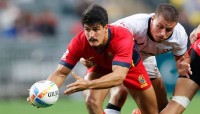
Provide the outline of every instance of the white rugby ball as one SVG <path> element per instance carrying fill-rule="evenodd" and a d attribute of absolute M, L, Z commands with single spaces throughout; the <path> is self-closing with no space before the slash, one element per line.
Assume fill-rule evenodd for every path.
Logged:
<path fill-rule="evenodd" d="M 30 89 L 29 94 L 29 99 L 32 104 L 38 107 L 43 107 L 43 108 L 51 106 L 56 103 L 59 97 L 59 90 L 57 86 L 54 82 L 47 80 L 42 80 L 40 81 L 39 81 L 33 84 Z"/>

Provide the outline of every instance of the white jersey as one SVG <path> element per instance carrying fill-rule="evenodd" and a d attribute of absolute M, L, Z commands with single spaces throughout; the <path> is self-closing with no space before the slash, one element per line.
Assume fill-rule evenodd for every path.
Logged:
<path fill-rule="evenodd" d="M 113 25 L 117 25 L 122 26 L 126 28 L 133 34 L 134 38 L 135 41 L 139 48 L 139 50 L 143 56 L 144 53 L 146 56 L 150 55 L 148 56 L 156 55 L 168 52 L 168 51 L 172 51 L 172 52 L 175 56 L 179 56 L 184 54 L 186 52 L 187 48 L 188 37 L 182 25 L 178 23 L 175 27 L 173 31 L 173 34 L 166 40 L 159 43 L 160 42 L 154 42 L 151 38 L 148 32 L 149 30 L 149 26 L 151 18 L 154 14 L 153 13 L 151 14 L 138 14 L 127 17 L 119 20 L 113 23 Z"/>
<path fill-rule="evenodd" d="M 184 54 L 186 52 L 187 48 L 188 37 L 182 25 L 178 23 L 175 27 L 172 34 L 168 39 L 161 42 L 155 42 L 152 40 L 151 39 L 149 31 L 150 28 L 149 28 L 151 17 L 155 14 L 153 13 L 151 14 L 136 14 L 119 20 L 111 24 L 114 25 L 121 26 L 126 28 L 133 34 L 135 42 L 138 46 L 140 52 L 142 56 L 143 62 L 150 77 L 151 78 L 156 78 L 161 76 L 161 75 L 157 67 L 157 64 L 155 56 L 159 54 L 165 53 L 169 51 L 170 51 L 176 56 L 180 56 Z"/>

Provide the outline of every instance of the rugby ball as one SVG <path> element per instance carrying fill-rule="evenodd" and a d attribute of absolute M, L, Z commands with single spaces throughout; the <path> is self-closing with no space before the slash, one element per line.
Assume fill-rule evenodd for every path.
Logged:
<path fill-rule="evenodd" d="M 39 81 L 33 84 L 30 89 L 29 94 L 29 99 L 31 103 L 35 106 L 40 108 L 41 107 L 43 108 L 51 106 L 56 103 L 59 97 L 59 90 L 57 86 L 54 82 L 47 80 L 43 80 Z"/>

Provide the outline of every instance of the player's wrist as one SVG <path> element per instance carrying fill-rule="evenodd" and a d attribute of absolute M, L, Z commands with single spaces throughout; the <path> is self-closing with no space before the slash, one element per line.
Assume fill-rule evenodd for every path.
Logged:
<path fill-rule="evenodd" d="M 90 89 L 94 89 L 93 84 L 94 86 L 93 81 L 87 81 L 87 88 Z"/>

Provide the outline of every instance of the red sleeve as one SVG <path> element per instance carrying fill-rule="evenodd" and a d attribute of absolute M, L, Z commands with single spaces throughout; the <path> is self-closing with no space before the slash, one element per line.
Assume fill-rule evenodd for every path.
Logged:
<path fill-rule="evenodd" d="M 81 40 L 80 42 L 81 38 L 82 39 L 81 37 L 83 37 L 83 33 L 81 34 L 80 34 L 72 39 L 67 47 L 67 49 L 65 53 L 63 55 L 61 59 L 60 64 L 61 64 L 71 69 L 74 67 L 81 57 L 82 55 L 83 45 L 80 45 Z M 83 42 L 82 44 L 84 44 Z"/>
<path fill-rule="evenodd" d="M 113 64 L 127 64 L 131 65 L 132 63 L 132 56 L 134 43 L 132 34 L 127 30 L 123 28 L 119 30 L 121 31 L 116 33 L 119 33 L 115 36 L 120 38 L 116 38 L 119 40 L 115 40 L 115 42 L 113 43 L 115 55 L 113 59 Z"/>
<path fill-rule="evenodd" d="M 196 52 L 200 57 L 200 34 L 199 32 L 197 42 L 196 40 L 192 46 L 191 46 Z"/>

